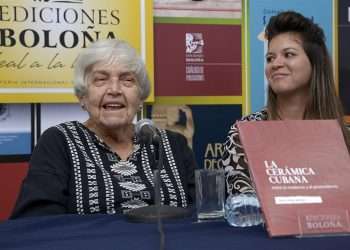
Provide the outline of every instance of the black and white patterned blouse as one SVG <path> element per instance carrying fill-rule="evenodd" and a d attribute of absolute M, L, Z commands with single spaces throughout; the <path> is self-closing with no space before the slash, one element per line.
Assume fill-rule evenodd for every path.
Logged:
<path fill-rule="evenodd" d="M 153 146 L 137 144 L 134 138 L 134 150 L 127 160 L 123 160 L 90 130 L 81 123 L 75 121 L 60 124 L 45 131 L 41 137 L 33 152 L 27 177 L 24 181 L 12 218 L 27 216 L 43 215 L 65 213 L 89 214 L 94 213 L 105 213 L 109 214 L 120 213 L 130 209 L 153 204 L 154 196 L 153 188 L 154 152 Z M 194 170 L 196 165 L 192 151 L 187 145 L 185 137 L 177 133 L 164 130 L 160 130 L 164 149 L 164 167 L 161 171 L 161 202 L 172 206 L 187 207 L 192 203 L 194 195 Z"/>
<path fill-rule="evenodd" d="M 238 130 L 235 122 L 230 128 L 227 138 L 226 142 L 224 144 L 224 150 L 221 162 L 221 168 L 224 168 L 225 172 L 226 184 L 227 195 L 232 194 L 240 193 L 255 192 L 254 188 L 251 181 L 246 157 L 242 146 L 239 137 Z M 268 116 L 266 110 L 261 110 L 263 111 L 256 112 L 242 118 L 240 121 L 256 121 L 267 120 Z"/>

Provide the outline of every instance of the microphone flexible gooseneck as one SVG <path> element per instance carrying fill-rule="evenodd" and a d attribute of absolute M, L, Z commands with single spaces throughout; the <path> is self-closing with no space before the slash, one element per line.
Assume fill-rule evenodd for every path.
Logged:
<path fill-rule="evenodd" d="M 155 158 L 158 158 L 155 162 L 157 166 L 154 175 L 154 182 L 155 204 L 139 208 L 129 210 L 126 215 L 129 220 L 133 222 L 158 222 L 159 227 L 159 231 L 162 231 L 161 219 L 169 219 L 184 218 L 190 216 L 192 211 L 190 209 L 179 207 L 175 207 L 161 204 L 160 199 L 161 181 L 160 174 L 163 167 L 164 151 L 162 142 L 161 137 L 159 131 L 154 124 L 152 120 L 146 119 L 142 119 L 136 123 L 135 128 L 135 132 L 137 136 L 139 142 L 148 145 L 154 145 L 155 149 Z M 164 241 L 164 233 L 161 233 L 161 237 Z"/>

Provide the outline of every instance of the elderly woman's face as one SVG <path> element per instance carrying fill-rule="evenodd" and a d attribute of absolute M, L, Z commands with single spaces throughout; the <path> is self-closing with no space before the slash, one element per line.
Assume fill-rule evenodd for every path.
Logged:
<path fill-rule="evenodd" d="M 141 103 L 139 88 L 139 84 L 133 72 L 129 72 L 125 67 L 117 62 L 109 63 L 101 62 L 93 65 L 87 76 L 88 86 L 86 95 L 81 98 L 80 102 L 84 105 L 90 116 L 90 122 L 101 128 L 113 129 L 116 128 L 130 125 Z"/>

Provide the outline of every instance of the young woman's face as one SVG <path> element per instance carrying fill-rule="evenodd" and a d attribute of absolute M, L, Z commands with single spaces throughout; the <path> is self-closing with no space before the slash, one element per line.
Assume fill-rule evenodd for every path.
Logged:
<path fill-rule="evenodd" d="M 307 95 L 311 78 L 312 68 L 311 64 L 302 46 L 302 41 L 298 35 L 294 33 L 282 33 L 273 38 L 269 43 L 268 52 L 266 56 L 266 61 L 265 74 L 271 88 L 278 96 L 291 95 Z"/>
<path fill-rule="evenodd" d="M 81 98 L 80 101 L 84 105 L 90 116 L 89 121 L 100 128 L 109 129 L 114 129 L 120 127 L 127 126 L 131 124 L 138 110 L 141 103 L 140 97 L 139 84 L 134 73 L 130 72 L 122 65 L 117 62 L 109 63 L 100 62 L 92 66 L 92 67 L 87 77 L 88 87 L 86 95 Z"/>

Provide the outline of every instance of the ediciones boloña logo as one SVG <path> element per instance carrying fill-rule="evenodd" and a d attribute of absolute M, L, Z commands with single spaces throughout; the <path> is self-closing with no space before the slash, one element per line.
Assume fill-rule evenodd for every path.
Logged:
<path fill-rule="evenodd" d="M 12 47 L 19 46 L 25 48 L 62 48 L 71 49 L 80 47 L 85 48 L 91 42 L 102 38 L 107 39 L 117 37 L 115 29 L 111 27 L 121 24 L 119 8 L 97 7 L 98 8 L 80 7 L 84 3 L 80 0 L 50 0 L 50 2 L 37 2 L 36 6 L 20 6 L 16 5 L 12 6 L 5 6 L 6 15 L 0 16 L 0 21 L 7 21 L 9 27 L 0 27 L 0 47 Z M 65 29 L 56 29 L 56 24 L 64 25 Z M 50 6 L 54 3 L 60 3 L 59 6 Z M 68 3 L 79 3 L 79 7 Z"/>

